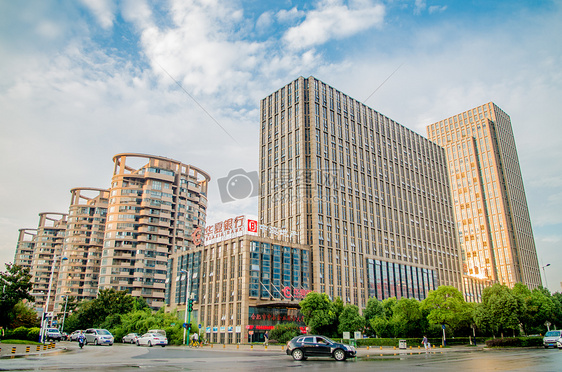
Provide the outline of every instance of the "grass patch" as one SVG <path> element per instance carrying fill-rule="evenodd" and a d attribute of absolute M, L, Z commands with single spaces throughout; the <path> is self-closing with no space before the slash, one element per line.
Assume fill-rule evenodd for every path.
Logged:
<path fill-rule="evenodd" d="M 43 344 L 38 342 L 25 340 L 10 339 L 6 339 L 1 341 L 1 344 L 17 344 L 36 345 L 41 345 Z"/>

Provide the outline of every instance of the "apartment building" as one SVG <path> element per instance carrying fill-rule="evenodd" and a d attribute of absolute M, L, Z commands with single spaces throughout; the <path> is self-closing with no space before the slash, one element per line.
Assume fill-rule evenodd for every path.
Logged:
<path fill-rule="evenodd" d="M 35 306 L 38 311 L 43 311 L 44 309 L 48 312 L 53 311 L 57 280 L 58 273 L 61 259 L 62 247 L 64 242 L 67 220 L 67 214 L 59 213 L 46 212 L 39 214 L 39 222 L 35 239 L 35 248 L 33 254 L 33 259 L 30 273 L 32 276 L 32 288 L 31 293 L 35 299 Z"/>
<path fill-rule="evenodd" d="M 489 102 L 431 124 L 427 126 L 428 138 L 445 148 L 457 227 L 462 251 L 465 294 L 468 300 L 478 300 L 478 294 L 471 286 L 471 279 L 493 283 L 498 282 L 512 287 L 515 283 L 522 282 L 532 289 L 542 285 L 532 229 L 510 116 L 493 103 Z"/>
<path fill-rule="evenodd" d="M 19 233 L 14 260 L 14 264 L 27 268 L 31 270 L 33 261 L 33 257 L 35 246 L 35 238 L 37 233 L 37 229 L 19 229 Z"/>
<path fill-rule="evenodd" d="M 79 301 L 97 298 L 100 268 L 109 195 L 109 190 L 83 187 L 70 190 L 71 196 L 64 244 L 62 250 L 62 255 L 67 258 L 61 265 L 58 276 L 55 304 L 55 312 L 62 312 L 68 295 L 74 297 Z"/>
<path fill-rule="evenodd" d="M 259 224 L 272 227 L 262 235 L 310 247 L 311 289 L 326 293 L 332 298 L 341 297 L 344 302 L 364 307 L 368 298 L 409 297 L 422 299 L 439 285 L 452 285 L 461 289 L 461 260 L 452 205 L 445 152 L 443 148 L 347 95 L 313 77 L 300 77 L 262 100 L 260 104 L 260 173 Z M 267 291 L 274 293 L 271 285 Z"/>
<path fill-rule="evenodd" d="M 144 297 L 152 308 L 159 308 L 165 305 L 166 278 L 170 259 L 194 248 L 192 232 L 205 227 L 207 200 L 207 188 L 210 178 L 208 174 L 196 167 L 167 158 L 142 154 L 126 153 L 114 156 L 114 169 L 109 198 L 99 282 L 99 289 L 113 288 L 126 291 L 136 297 Z"/>

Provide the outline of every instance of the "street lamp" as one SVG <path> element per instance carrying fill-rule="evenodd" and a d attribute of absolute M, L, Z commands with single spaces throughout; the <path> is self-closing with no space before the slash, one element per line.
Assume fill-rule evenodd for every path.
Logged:
<path fill-rule="evenodd" d="M 548 264 L 547 264 L 543 266 L 542 267 L 545 280 L 545 286 L 548 290 L 548 288 L 546 273 L 545 268 L 551 265 L 549 262 Z"/>
<path fill-rule="evenodd" d="M 192 272 L 181 269 L 180 272 L 181 273 L 187 274 L 187 279 L 185 305 L 184 323 L 185 325 L 183 335 L 183 344 L 187 344 L 187 339 L 186 335 L 187 331 L 187 327 L 190 326 L 190 322 L 191 314 L 188 310 L 188 305 L 191 294 L 190 289 L 191 273 Z M 188 317 L 188 313 L 189 315 L 189 320 Z"/>
<path fill-rule="evenodd" d="M 64 327 L 66 314 L 68 299 L 68 293 L 72 293 L 71 292 L 70 290 L 66 291 L 65 290 L 65 294 L 67 295 L 61 296 L 65 298 L 65 305 L 64 309 L 62 325 L 61 332 L 62 334 L 64 331 Z"/>
<path fill-rule="evenodd" d="M 51 272 L 49 282 L 46 302 L 42 317 L 40 335 L 40 342 L 45 343 L 44 336 L 45 331 L 47 327 L 46 326 L 46 314 L 49 308 L 50 293 L 51 293 L 52 284 L 56 263 L 59 257 L 60 256 L 54 256 L 53 263 L 51 268 Z M 63 256 L 61 261 L 68 260 L 68 258 Z M 49 318 L 52 319 L 52 316 Z"/>

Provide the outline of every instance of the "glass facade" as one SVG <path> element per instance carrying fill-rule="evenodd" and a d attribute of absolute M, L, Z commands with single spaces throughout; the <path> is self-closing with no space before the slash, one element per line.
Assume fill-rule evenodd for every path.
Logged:
<path fill-rule="evenodd" d="M 280 299 L 284 298 L 283 289 L 289 287 L 293 293 L 294 289 L 301 290 L 310 290 L 310 269 L 309 254 L 306 250 L 256 241 L 250 242 L 250 263 L 249 268 L 250 272 L 249 297 L 256 297 L 274 299 Z"/>
<path fill-rule="evenodd" d="M 403 298 L 413 298 L 423 300 L 427 296 L 428 292 L 437 288 L 438 282 L 437 272 L 434 270 L 413 266 L 389 262 L 378 260 L 368 259 L 367 262 L 368 289 L 369 297 L 375 297 L 379 300 L 383 300 L 390 297 Z"/>
<path fill-rule="evenodd" d="M 194 300 L 194 301 L 198 301 L 199 297 L 199 292 L 200 280 L 199 282 L 201 263 L 201 251 L 180 255 L 175 260 L 170 258 L 168 262 L 169 268 L 167 272 L 166 289 L 166 304 L 170 305 L 171 301 L 170 297 L 172 280 L 176 280 L 175 293 L 175 303 L 185 303 L 186 301 L 187 286 L 189 285 L 189 292 Z M 171 267 L 174 263 L 175 262 L 177 266 L 175 272 Z M 174 272 L 178 274 L 173 278 Z"/>

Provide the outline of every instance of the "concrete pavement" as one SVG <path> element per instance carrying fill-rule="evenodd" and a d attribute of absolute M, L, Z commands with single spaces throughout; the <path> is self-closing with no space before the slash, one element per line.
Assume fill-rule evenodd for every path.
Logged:
<path fill-rule="evenodd" d="M 434 347 L 427 351 L 422 347 L 417 347 L 402 349 L 386 346 L 380 347 L 376 346 L 372 347 L 363 347 L 357 347 L 357 356 L 396 355 L 407 355 L 431 353 L 442 353 L 460 351 L 480 351 L 484 349 L 482 346 L 456 346 L 444 348 Z M 9 344 L 0 343 L 0 357 L 10 357 L 42 354 L 46 354 L 69 349 L 73 349 L 76 343 L 64 342 L 41 345 L 31 345 Z M 278 344 L 265 346 L 262 344 L 253 345 L 247 344 L 213 344 L 203 346 L 202 349 L 206 351 L 225 351 L 234 353 L 238 351 L 253 352 L 285 353 L 286 345 L 282 345 Z M 187 346 L 170 346 L 166 348 L 181 349 Z"/>

